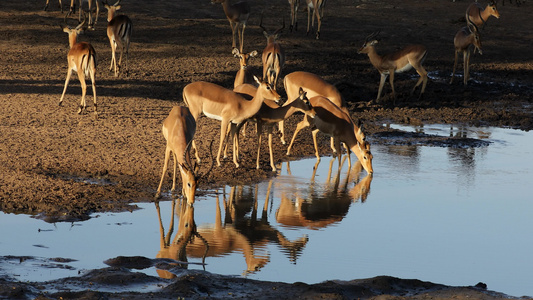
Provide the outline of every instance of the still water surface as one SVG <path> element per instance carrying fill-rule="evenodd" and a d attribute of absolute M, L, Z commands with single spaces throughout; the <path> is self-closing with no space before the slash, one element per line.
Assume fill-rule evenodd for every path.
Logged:
<path fill-rule="evenodd" d="M 205 262 L 207 271 L 262 280 L 315 283 L 331 279 L 349 280 L 384 275 L 425 280 L 450 285 L 473 285 L 483 281 L 490 289 L 516 296 L 533 295 L 533 203 L 531 193 L 533 189 L 533 133 L 497 128 L 457 128 L 439 125 L 421 127 L 394 126 L 399 129 L 449 136 L 459 134 L 492 142 L 489 146 L 474 148 L 446 148 L 442 147 L 373 145 L 375 175 L 370 177 L 355 163 L 349 171 L 347 160 L 338 173 L 338 161 L 325 156 L 313 174 L 314 158 L 283 164 L 280 175 L 267 182 L 251 186 L 226 187 L 199 198 L 186 217 L 193 217 L 200 235 L 210 245 Z M 25 281 L 41 281 L 75 275 L 89 269 L 107 267 L 102 261 L 117 256 L 176 257 L 180 247 L 161 247 L 161 234 L 158 214 L 153 203 L 140 204 L 143 209 L 130 213 L 95 214 L 92 219 L 83 222 L 51 224 L 22 215 L 0 214 L 0 255 L 24 255 L 46 258 L 63 257 L 77 260 L 69 263 L 55 263 L 63 268 L 43 268 L 40 261 L 9 261 L 0 267 L 0 272 Z M 202 262 L 206 244 L 199 237 L 186 247 L 188 262 Z M 166 235 L 171 221 L 171 201 L 160 202 L 161 221 Z M 178 208 L 171 242 L 178 232 L 184 233 Z M 151 275 L 169 276 L 152 268 L 143 271 Z M 202 269 L 202 265 L 190 265 L 190 269 Z"/>

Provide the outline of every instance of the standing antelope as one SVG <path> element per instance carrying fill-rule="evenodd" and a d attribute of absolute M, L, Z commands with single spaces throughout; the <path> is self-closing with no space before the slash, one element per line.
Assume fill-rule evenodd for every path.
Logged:
<path fill-rule="evenodd" d="M 372 65 L 378 70 L 381 75 L 380 83 L 377 97 L 375 101 L 378 102 L 385 83 L 386 78 L 390 75 L 390 83 L 394 99 L 396 99 L 396 95 L 394 87 L 394 74 L 410 70 L 411 68 L 415 68 L 420 77 L 410 94 L 412 95 L 417 87 L 422 83 L 423 83 L 419 98 L 419 100 L 425 90 L 428 78 L 427 73 L 422 64 L 426 57 L 427 53 L 426 47 L 422 45 L 410 45 L 398 51 L 381 56 L 376 51 L 374 46 L 378 43 L 378 39 L 374 39 L 379 33 L 379 31 L 366 37 L 365 42 L 358 52 L 360 54 L 367 54 Z"/>
<path fill-rule="evenodd" d="M 221 3 L 223 7 L 226 16 L 230 24 L 232 32 L 232 48 L 236 48 L 236 35 L 238 35 L 239 43 L 240 47 L 239 48 L 240 52 L 243 52 L 244 35 L 244 31 L 250 14 L 250 6 L 248 2 L 244 0 L 238 2 L 230 5 L 230 0 L 212 0 L 211 3 Z M 239 31 L 239 27 L 241 28 Z"/>
<path fill-rule="evenodd" d="M 259 169 L 260 167 L 259 163 L 262 134 L 263 130 L 263 126 L 267 126 L 270 163 L 273 171 L 277 171 L 273 158 L 272 141 L 272 129 L 273 125 L 288 118 L 298 111 L 314 116 L 314 113 L 307 97 L 307 93 L 302 89 L 300 89 L 298 97 L 293 100 L 287 102 L 281 107 L 273 101 L 265 100 L 257 114 L 253 117 L 257 122 L 257 131 L 258 143 L 256 164 L 256 168 Z M 256 88 L 248 84 L 237 86 L 234 90 L 235 92 L 249 95 L 250 96 L 254 96 L 257 90 Z"/>
<path fill-rule="evenodd" d="M 482 5 L 476 2 L 469 5 L 467 9 L 465 14 L 465 18 L 467 21 L 467 25 L 474 24 L 479 27 L 483 28 L 487 20 L 491 15 L 497 18 L 501 17 L 499 13 L 496 6 L 496 1 L 491 1 L 484 9 Z"/>
<path fill-rule="evenodd" d="M 283 26 L 275 31 L 274 33 L 270 34 L 267 31 L 262 25 L 262 16 L 259 27 L 263 30 L 264 35 L 267 39 L 267 45 L 264 49 L 262 54 L 263 72 L 263 79 L 269 82 L 273 87 L 276 91 L 278 77 L 284 65 L 285 61 L 285 54 L 283 49 L 277 41 L 282 31 L 285 27 L 285 23 L 283 20 Z"/>
<path fill-rule="evenodd" d="M 310 31 L 310 27 L 314 29 L 314 24 L 315 18 L 316 16 L 317 22 L 316 39 L 319 39 L 322 19 L 323 15 L 323 12 L 326 0 L 306 0 L 308 11 L 307 34 L 308 35 Z"/>
<path fill-rule="evenodd" d="M 128 68 L 128 56 L 130 41 L 132 30 L 132 21 L 125 15 L 115 15 L 117 10 L 118 10 L 122 7 L 118 4 L 122 1 L 118 0 L 114 5 L 109 5 L 107 1 L 103 2 L 104 6 L 108 11 L 108 15 L 107 20 L 108 20 L 107 33 L 110 43 L 112 52 L 112 57 L 110 66 L 110 70 L 114 69 L 114 74 L 117 78 L 119 71 L 122 67 L 122 57 L 125 52 L 126 60 L 125 67 L 127 76 Z M 116 52 L 118 46 L 121 51 L 118 66 L 116 60 Z"/>
<path fill-rule="evenodd" d="M 231 122 L 231 132 L 230 136 L 234 137 L 233 144 L 233 161 L 238 168 L 238 135 L 236 131 L 236 126 L 255 115 L 259 110 L 264 100 L 267 99 L 277 101 L 281 98 L 268 82 L 260 81 L 254 76 L 255 81 L 259 84 L 255 97 L 250 101 L 232 91 L 215 84 L 201 81 L 188 84 L 183 90 L 183 99 L 189 108 L 193 116 L 197 120 L 202 111 L 207 117 L 214 119 L 221 120 L 220 141 L 217 157 L 217 163 L 220 167 L 220 156 L 226 135 L 228 126 Z M 193 146 L 196 150 L 195 142 L 193 140 Z M 198 159 L 198 152 L 196 152 L 197 157 Z"/>
<path fill-rule="evenodd" d="M 472 48 L 477 49 L 480 54 L 482 54 L 482 47 L 481 43 L 480 34 L 476 25 L 472 24 L 474 26 L 466 26 L 460 29 L 456 34 L 454 38 L 455 54 L 455 58 L 451 81 L 450 79 L 450 84 L 452 84 L 454 79 L 456 69 L 458 61 L 458 55 L 461 51 L 463 54 L 464 74 L 464 83 L 465 87 L 469 78 L 469 64 Z"/>
<path fill-rule="evenodd" d="M 187 203 L 192 204 L 194 203 L 198 177 L 195 174 L 195 169 L 192 167 L 189 150 L 196 131 L 196 121 L 187 107 L 174 106 L 168 116 L 163 122 L 162 131 L 164 137 L 166 141 L 166 146 L 163 170 L 159 186 L 155 197 L 160 198 L 161 189 L 170 158 L 171 152 L 174 159 L 174 167 L 173 182 L 171 191 L 175 191 L 176 181 L 176 172 L 177 166 L 179 166 L 182 182 L 182 193 L 187 199 Z"/>
<path fill-rule="evenodd" d="M 296 32 L 297 30 L 297 24 L 298 26 L 297 16 L 299 5 L 300 0 L 288 0 L 290 6 L 291 14 L 291 23 L 289 28 L 290 32 L 292 32 L 293 27 Z"/>
<path fill-rule="evenodd" d="M 232 52 L 235 58 L 238 58 L 240 67 L 236 75 L 234 82 L 234 88 L 242 84 L 254 84 L 255 81 L 251 72 L 248 67 L 248 60 L 257 56 L 258 52 L 255 50 L 249 53 L 241 53 L 238 48 L 234 48 Z"/>
<path fill-rule="evenodd" d="M 315 150 L 315 155 L 317 158 L 317 163 L 320 162 L 320 158 L 316 136 L 319 131 L 333 137 L 335 141 L 335 148 L 340 158 L 341 153 L 340 148 L 340 142 L 344 143 L 348 149 L 352 151 L 357 157 L 365 169 L 369 174 L 373 173 L 372 160 L 373 157 L 370 151 L 370 146 L 367 141 L 359 142 L 354 131 L 354 125 L 350 117 L 328 99 L 322 96 L 309 97 L 309 101 L 315 113 L 313 118 L 307 115 L 304 121 L 299 123 L 295 131 L 289 147 L 289 152 L 295 137 L 300 130 L 308 126 L 313 125 L 312 133 Z M 339 158 L 339 169 L 341 161 Z"/>
<path fill-rule="evenodd" d="M 89 19 L 88 28 L 93 30 L 98 20 L 99 12 L 99 7 L 98 0 L 79 0 L 79 21 L 81 21 L 83 11 L 82 7 L 84 2 L 87 2 L 88 6 L 88 11 Z M 71 0 L 70 9 L 68 13 L 67 12 L 67 17 L 74 13 L 75 11 L 75 0 Z M 95 19 L 93 22 L 93 11 L 92 6 L 95 5 L 96 7 L 95 15 Z"/>
<path fill-rule="evenodd" d="M 82 28 L 86 20 L 85 20 L 72 30 L 66 23 L 66 16 L 65 19 L 65 25 L 61 26 L 62 30 L 69 35 L 69 45 L 70 49 L 67 56 L 68 64 L 67 76 L 65 81 L 65 85 L 58 105 L 62 105 L 66 90 L 73 72 L 76 71 L 82 88 L 82 97 L 78 113 L 81 114 L 83 110 L 86 110 L 86 102 L 85 98 L 87 85 L 86 87 L 85 77 L 90 75 L 92 87 L 95 117 L 97 114 L 97 108 L 95 83 L 96 61 L 96 52 L 90 43 L 84 42 L 77 42 L 78 34 L 83 30 Z"/>

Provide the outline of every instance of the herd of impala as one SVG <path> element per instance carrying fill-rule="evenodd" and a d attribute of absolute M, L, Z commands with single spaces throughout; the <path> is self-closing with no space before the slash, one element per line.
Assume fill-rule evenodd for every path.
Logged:
<path fill-rule="evenodd" d="M 175 106 L 164 122 L 162 131 L 167 143 L 163 170 L 156 197 L 160 195 L 170 156 L 175 159 L 172 191 L 175 187 L 177 166 L 181 173 L 183 194 L 191 205 L 194 201 L 194 195 L 199 177 L 189 155 L 191 147 L 195 150 L 197 164 L 200 160 L 194 139 L 198 119 L 202 113 L 207 117 L 221 121 L 220 138 L 216 159 L 217 165 L 221 166 L 220 157 L 224 147 L 224 157 L 229 140 L 233 145 L 233 163 L 239 168 L 239 131 L 247 120 L 255 120 L 257 124 L 258 149 L 256 167 L 260 168 L 259 161 L 262 127 L 267 126 L 269 137 L 270 162 L 272 170 L 276 171 L 272 148 L 272 128 L 277 122 L 281 136 L 281 142 L 285 144 L 283 121 L 296 112 L 304 113 L 304 118 L 297 126 L 287 150 L 289 156 L 296 137 L 301 129 L 311 126 L 316 158 L 320 161 L 316 136 L 319 131 L 331 136 L 331 147 L 334 153 L 341 154 L 341 142 L 349 152 L 353 152 L 369 174 L 373 173 L 370 145 L 366 140 L 360 123 L 352 120 L 343 98 L 335 86 L 327 82 L 315 74 L 299 71 L 288 74 L 282 79 L 287 101 L 282 105 L 277 103 L 282 99 L 277 90 L 278 80 L 285 63 L 285 53 L 278 40 L 285 24 L 270 34 L 264 26 L 262 14 L 260 25 L 267 42 L 262 54 L 262 78 L 255 77 L 248 68 L 248 60 L 258 55 L 257 51 L 244 53 L 244 33 L 251 11 L 249 3 L 245 0 L 237 0 L 233 3 L 228 0 L 212 0 L 212 3 L 220 3 L 231 26 L 233 54 L 239 61 L 240 68 L 237 72 L 232 90 L 210 82 L 198 81 L 186 85 L 183 90 L 183 100 L 186 106 Z M 93 29 L 98 19 L 99 6 L 96 0 L 79 0 L 79 23 L 74 29 L 66 25 L 67 18 L 75 9 L 75 0 L 71 0 L 70 10 L 66 16 L 63 31 L 69 34 L 68 71 L 59 105 L 62 103 L 72 72 L 76 71 L 82 87 L 82 97 L 78 113 L 82 113 L 86 108 L 86 88 L 85 77 L 89 76 L 92 83 L 95 116 L 97 111 L 95 79 L 96 63 L 95 49 L 88 42 L 77 42 L 77 37 L 88 19 L 82 8 L 84 2 L 88 2 L 89 28 Z M 389 77 L 393 97 L 395 98 L 394 75 L 414 68 L 420 76 L 412 91 L 421 85 L 420 98 L 424 93 L 428 78 L 427 72 L 422 65 L 427 55 L 427 48 L 422 45 L 410 45 L 396 52 L 381 55 L 375 50 L 379 31 L 368 35 L 358 53 L 367 54 L 371 63 L 381 75 L 376 101 L 379 101 L 387 77 Z M 454 38 L 455 60 L 450 84 L 453 82 L 459 52 L 464 54 L 464 86 L 469 79 L 469 61 L 472 49 L 482 54 L 480 32 L 490 15 L 499 18 L 495 0 L 484 7 L 476 1 L 468 6 L 465 15 L 467 25 L 459 30 Z M 112 56 L 110 68 L 117 77 L 122 70 L 122 54 L 126 56 L 125 69 L 127 73 L 127 59 L 133 23 L 126 15 L 115 15 L 120 8 L 119 0 L 114 5 L 101 1 L 108 12 L 107 35 L 110 41 Z M 314 26 L 314 20 L 317 19 L 316 40 L 320 37 L 321 20 L 324 12 L 325 0 L 306 0 L 308 15 L 307 34 Z M 297 14 L 300 0 L 289 0 L 291 15 L 290 30 L 297 30 Z M 120 60 L 116 61 L 117 47 L 121 49 Z M 92 6 L 96 6 L 96 13 L 93 21 Z"/>

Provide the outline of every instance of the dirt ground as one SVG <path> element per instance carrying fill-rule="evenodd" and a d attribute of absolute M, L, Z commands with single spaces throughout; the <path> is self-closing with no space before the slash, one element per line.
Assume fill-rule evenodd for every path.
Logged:
<path fill-rule="evenodd" d="M 133 210 L 137 202 L 152 201 L 161 175 L 165 146 L 160 126 L 174 105 L 184 105 L 180 93 L 187 83 L 203 80 L 231 88 L 239 62 L 231 54 L 231 31 L 220 4 L 212 5 L 208 0 L 156 1 L 127 0 L 122 3 L 122 12 L 132 19 L 134 26 L 129 58 L 129 73 L 115 78 L 108 68 L 111 56 L 106 30 L 106 15 L 102 7 L 95 31 L 85 31 L 79 40 L 91 42 L 97 52 L 98 62 L 96 85 L 99 115 L 97 119 L 93 116 L 92 91 L 87 91 L 88 113 L 76 114 L 82 91 L 75 75 L 71 80 L 63 106 L 58 106 L 67 69 L 68 38 L 59 27 L 64 17 L 53 0 L 48 11 L 43 11 L 45 0 L 0 1 L 0 181 L 0 210 L 9 213 L 32 214 L 51 222 L 87 219 L 92 212 Z M 482 33 L 483 55 L 474 55 L 471 60 L 471 80 L 466 88 L 459 76 L 453 85 L 448 84 L 454 60 L 453 36 L 465 23 L 464 12 L 470 1 L 426 0 L 333 0 L 327 2 L 320 41 L 306 35 L 306 11 L 300 8 L 298 32 L 288 32 L 289 6 L 286 0 L 263 1 L 251 0 L 252 12 L 245 34 L 245 51 L 262 50 L 267 43 L 258 25 L 262 11 L 265 27 L 272 31 L 287 23 L 280 42 L 286 53 L 286 64 L 280 77 L 298 70 L 312 72 L 337 85 L 345 98 L 354 119 L 362 119 L 370 144 L 422 142 L 442 146 L 477 145 L 461 137 L 433 137 L 403 134 L 390 130 L 385 124 L 398 123 L 421 125 L 425 123 L 510 127 L 525 130 L 533 129 L 531 108 L 533 85 L 533 21 L 530 17 L 531 3 L 527 0 L 520 8 L 513 4 L 499 5 L 500 19 L 490 18 Z M 381 103 L 370 103 L 376 96 L 380 77 L 366 56 L 356 53 L 367 35 L 381 29 L 378 52 L 389 52 L 411 43 L 424 44 L 429 51 L 424 65 L 431 77 L 423 98 L 408 97 L 417 77 L 414 71 L 396 76 L 395 84 L 399 99 L 394 103 L 387 83 Z M 241 142 L 241 167 L 237 169 L 229 159 L 200 182 L 200 190 L 228 184 L 255 182 L 276 175 L 269 167 L 267 151 L 262 154 L 260 170 L 255 169 L 256 138 L 252 126 L 248 126 L 246 137 Z M 286 146 L 275 139 L 275 156 L 278 162 L 314 155 L 310 131 L 306 130 L 299 136 L 291 157 L 285 156 Z M 198 122 L 196 137 L 203 158 L 207 158 L 208 143 L 214 139 L 217 146 L 220 122 L 203 117 Z M 285 124 L 289 137 L 301 116 L 294 116 Z M 261 74 L 261 61 L 257 58 L 250 62 L 256 74 Z M 321 137 L 321 153 L 329 153 L 327 138 Z M 463 298 L 470 296 L 458 288 L 453 295 Z M 420 299 L 443 296 L 424 296 L 427 290 L 421 289 Z M 171 182 L 168 176 L 164 188 L 169 189 Z M 491 298 L 486 294 L 475 294 L 474 297 Z M 284 95 L 282 83 L 277 88 Z M 20 283 L 22 296 L 26 287 Z"/>

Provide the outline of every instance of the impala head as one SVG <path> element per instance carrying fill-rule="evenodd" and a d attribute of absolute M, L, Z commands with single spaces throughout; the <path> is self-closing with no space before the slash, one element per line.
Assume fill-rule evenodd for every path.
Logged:
<path fill-rule="evenodd" d="M 480 32 L 478 28 L 475 24 L 472 23 L 470 27 L 469 25 L 469 28 L 474 37 L 473 44 L 475 48 L 475 50 L 476 48 L 481 55 L 482 55 L 482 48 Z"/>
<path fill-rule="evenodd" d="M 107 0 L 101 2 L 108 11 L 108 16 L 107 20 L 108 22 L 112 20 L 117 10 L 118 10 L 122 7 L 118 4 L 122 1 L 120 0 L 118 0 L 115 4 L 111 5 L 108 4 Z"/>
<path fill-rule="evenodd" d="M 257 56 L 258 52 L 255 50 L 249 53 L 240 53 L 239 49 L 235 48 L 233 48 L 232 55 L 233 53 L 234 57 L 239 59 L 241 69 L 247 69 L 247 65 L 248 61 L 249 58 L 253 58 Z"/>
<path fill-rule="evenodd" d="M 365 54 L 369 53 L 370 49 L 374 47 L 378 42 L 379 41 L 375 38 L 379 35 L 380 31 L 378 31 L 371 34 L 365 38 L 365 41 L 361 48 L 358 51 L 359 54 Z"/>
<path fill-rule="evenodd" d="M 63 31 L 69 34 L 69 40 L 72 40 L 74 37 L 74 43 L 76 39 L 76 38 L 80 33 L 84 31 L 83 26 L 85 25 L 86 21 L 86 16 L 84 13 L 84 18 L 82 22 L 78 24 L 75 28 L 71 28 L 67 23 L 67 14 L 64 19 L 64 24 L 60 25 Z"/>
<path fill-rule="evenodd" d="M 281 28 L 277 29 L 274 33 L 270 34 L 268 32 L 262 25 L 263 14 L 262 13 L 260 21 L 260 25 L 259 25 L 263 32 L 263 35 L 267 38 L 268 42 L 272 42 L 278 39 L 282 32 L 285 27 L 284 17 L 283 20 L 283 24 Z"/>
<path fill-rule="evenodd" d="M 497 9 L 497 5 L 496 1 L 492 1 L 487 5 L 486 9 L 488 9 L 490 11 L 491 15 L 497 18 L 500 18 L 500 15 Z"/>
<path fill-rule="evenodd" d="M 259 86 L 257 90 L 257 94 L 262 93 L 262 98 L 274 101 L 278 103 L 281 99 L 281 96 L 277 93 L 272 84 L 268 83 L 266 79 L 262 80 L 261 80 L 257 77 L 254 74 L 254 79 Z"/>
<path fill-rule="evenodd" d="M 302 86 L 299 90 L 299 94 L 298 98 L 293 101 L 289 103 L 294 103 L 298 109 L 299 109 L 306 114 L 312 117 L 314 117 L 316 114 L 308 98 L 307 97 L 307 92 L 303 90 Z"/>
<path fill-rule="evenodd" d="M 194 167 L 190 165 L 190 160 L 187 159 L 187 155 L 193 142 L 191 140 L 187 145 L 183 158 L 184 163 L 179 163 L 179 165 L 182 181 L 182 192 L 183 196 L 187 198 L 187 203 L 190 205 L 194 204 L 195 200 L 195 195 L 197 187 L 198 182 L 207 175 L 213 169 L 214 163 L 214 159 L 212 153 L 212 140 L 209 147 L 210 149 L 210 153 L 212 158 L 210 167 L 205 173 L 201 174 L 197 173 L 199 168 L 196 163 Z"/>
<path fill-rule="evenodd" d="M 373 156 L 370 150 L 370 144 L 365 141 L 361 143 L 357 142 L 356 145 L 351 148 L 352 152 L 357 156 L 363 167 L 369 174 L 373 174 L 373 170 L 372 163 Z"/>

